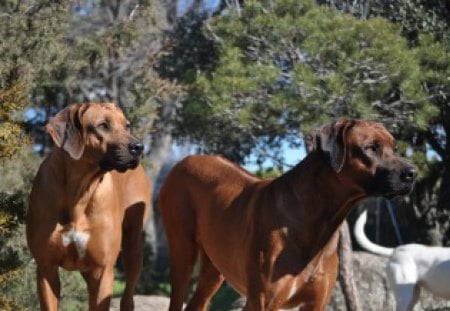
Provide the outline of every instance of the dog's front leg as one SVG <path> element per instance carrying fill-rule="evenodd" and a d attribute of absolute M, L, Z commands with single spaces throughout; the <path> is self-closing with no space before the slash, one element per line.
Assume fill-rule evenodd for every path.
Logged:
<path fill-rule="evenodd" d="M 58 274 L 58 266 L 44 266 L 38 264 L 36 269 L 37 273 L 37 285 L 39 297 L 40 302 L 41 310 L 50 311 L 58 311 L 58 304 L 60 296 L 60 282 Z"/>
<path fill-rule="evenodd" d="M 114 277 L 113 266 L 110 267 L 98 268 L 87 272 L 83 272 L 82 274 L 87 283 L 88 290 L 89 294 L 89 311 L 108 311 L 110 306 L 110 302 L 112 294 L 113 282 Z"/>
<path fill-rule="evenodd" d="M 246 303 L 242 311 L 263 311 L 276 310 L 269 306 L 270 303 L 269 298 L 271 296 L 267 289 L 268 285 L 265 280 L 267 279 L 262 272 L 259 272 L 255 275 L 250 275 L 248 280 L 247 291 L 247 298 Z"/>
<path fill-rule="evenodd" d="M 255 294 L 257 293 L 251 294 L 249 293 L 247 297 L 246 303 L 243 309 L 243 311 L 266 311 L 265 304 L 264 294 L 260 293 L 261 294 Z"/>

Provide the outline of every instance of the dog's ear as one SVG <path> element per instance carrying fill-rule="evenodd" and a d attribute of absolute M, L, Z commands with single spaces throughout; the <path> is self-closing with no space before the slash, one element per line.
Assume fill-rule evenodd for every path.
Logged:
<path fill-rule="evenodd" d="M 330 124 L 324 125 L 315 130 L 313 135 L 312 148 L 314 150 L 319 150 L 323 152 L 328 156 L 331 166 L 337 174 L 342 170 L 344 165 L 346 156 L 346 137 L 348 129 L 355 123 L 353 121 L 342 118 Z"/>
<path fill-rule="evenodd" d="M 82 105 L 73 104 L 58 112 L 56 116 L 52 118 L 46 126 L 46 130 L 52 138 L 55 145 L 60 148 L 66 151 L 73 159 L 78 160 L 82 155 L 84 151 L 84 146 L 83 135 L 79 115 L 79 110 Z"/>

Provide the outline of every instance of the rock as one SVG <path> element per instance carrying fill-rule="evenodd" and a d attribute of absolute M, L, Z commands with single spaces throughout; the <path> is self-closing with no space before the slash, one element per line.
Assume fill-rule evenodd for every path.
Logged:
<path fill-rule="evenodd" d="M 134 296 L 135 307 L 134 311 L 163 311 L 168 310 L 169 304 L 169 297 L 150 295 L 151 296 L 139 295 Z M 117 298 L 112 299 L 110 311 L 120 311 L 120 300 L 121 299 Z"/>
<path fill-rule="evenodd" d="M 387 287 L 388 285 L 385 272 L 387 258 L 370 254 L 365 252 L 353 252 L 353 259 L 354 264 L 353 268 L 356 286 L 358 287 L 359 294 L 363 311 L 371 311 L 394 310 L 394 297 L 391 290 Z M 433 296 L 432 294 L 422 289 L 420 297 L 420 301 L 416 304 L 415 311 L 424 310 L 450 310 L 450 302 Z M 338 282 L 333 294 L 328 309 L 330 311 L 342 311 L 346 310 L 343 296 Z"/>

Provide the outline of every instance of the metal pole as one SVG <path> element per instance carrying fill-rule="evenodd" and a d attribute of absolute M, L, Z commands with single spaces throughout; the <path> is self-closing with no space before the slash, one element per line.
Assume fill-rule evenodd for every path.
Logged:
<path fill-rule="evenodd" d="M 381 206 L 380 198 L 376 198 L 376 202 L 375 221 L 375 240 L 379 245 L 380 239 L 380 204 Z"/>
<path fill-rule="evenodd" d="M 392 204 L 390 200 L 386 200 L 386 205 L 394 228 L 395 234 L 397 238 L 398 243 L 401 245 L 403 244 L 403 241 L 398 224 L 395 216 L 392 209 Z"/>

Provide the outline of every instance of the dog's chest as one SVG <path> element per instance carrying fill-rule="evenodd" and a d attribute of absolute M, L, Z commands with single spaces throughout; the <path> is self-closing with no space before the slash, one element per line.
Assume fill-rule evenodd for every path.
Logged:
<path fill-rule="evenodd" d="M 110 256 L 117 253 L 120 247 L 121 235 L 121 219 L 117 214 L 117 206 L 106 197 L 102 195 L 101 188 L 97 188 L 97 191 L 85 201 L 80 200 L 77 204 L 61 209 L 55 229 L 50 240 L 50 248 L 58 252 L 55 256 L 59 258 L 58 264 L 62 267 L 68 270 L 79 270 L 88 269 L 97 266 L 104 266 Z M 100 201 L 106 205 L 99 204 Z"/>
<path fill-rule="evenodd" d="M 60 227 L 54 231 L 51 237 L 50 242 L 47 248 L 47 252 L 49 255 L 54 254 L 53 258 L 57 260 L 60 266 L 67 270 L 78 270 L 86 268 L 90 265 L 91 250 L 90 252 L 92 238 L 90 230 L 84 230 L 65 227 Z"/>
<path fill-rule="evenodd" d="M 81 223 L 70 223 L 63 225 L 58 225 L 50 240 L 49 252 L 57 251 L 59 260 L 58 264 L 62 267 L 68 270 L 81 270 L 96 266 L 103 266 L 108 259 L 108 254 L 115 253 L 120 246 L 120 236 L 116 236 L 115 230 L 113 230 L 114 226 L 111 222 L 103 222 L 91 224 L 88 220 Z"/>
<path fill-rule="evenodd" d="M 87 247 L 88 242 L 90 237 L 89 233 L 85 231 L 77 231 L 73 229 L 69 229 L 71 230 L 66 231 L 61 234 L 62 246 L 66 248 L 70 246 L 68 245 L 73 245 L 76 251 L 77 255 L 77 257 L 81 260 L 85 258 Z"/>

